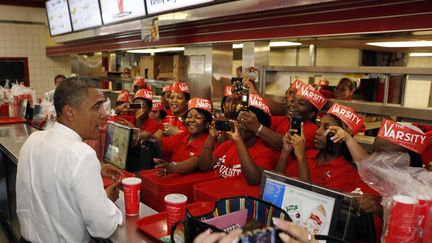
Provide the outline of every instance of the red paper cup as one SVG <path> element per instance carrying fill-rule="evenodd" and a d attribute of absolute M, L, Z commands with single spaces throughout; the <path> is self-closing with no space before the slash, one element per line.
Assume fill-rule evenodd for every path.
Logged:
<path fill-rule="evenodd" d="M 419 204 L 420 210 L 419 208 L 420 223 L 420 227 L 424 232 L 426 222 L 428 218 L 428 214 L 429 210 L 432 206 L 432 198 L 430 198 L 426 196 L 419 196 L 418 198 Z"/>
<path fill-rule="evenodd" d="M 141 182 L 141 178 L 130 177 L 128 178 L 124 178 L 122 181 L 123 186 L 124 196 L 126 215 L 129 216 L 135 216 L 139 214 L 140 196 Z"/>
<path fill-rule="evenodd" d="M 172 115 L 170 115 L 166 116 L 166 117 L 168 121 L 168 125 L 169 124 L 173 126 L 177 125 L 176 124 L 177 117 Z"/>
<path fill-rule="evenodd" d="M 186 196 L 182 194 L 167 194 L 164 199 L 166 208 L 167 218 L 167 225 L 168 233 L 172 232 L 171 231 L 171 228 L 173 224 L 182 220 L 185 216 L 186 208 L 187 196 Z"/>
<path fill-rule="evenodd" d="M 387 236 L 393 239 L 401 241 L 414 241 L 418 239 L 418 228 L 420 211 L 419 202 L 416 198 L 401 195 L 397 195 L 393 197 L 392 206 L 390 212 L 387 230 Z"/>

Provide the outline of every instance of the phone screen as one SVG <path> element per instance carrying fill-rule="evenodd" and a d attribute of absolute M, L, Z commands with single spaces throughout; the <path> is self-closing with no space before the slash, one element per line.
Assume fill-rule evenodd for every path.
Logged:
<path fill-rule="evenodd" d="M 298 131 L 294 132 L 300 136 L 301 136 L 301 126 L 302 120 L 300 116 L 293 116 L 292 118 L 291 116 L 291 121 L 290 130 L 292 129 L 294 129 Z"/>
<path fill-rule="evenodd" d="M 129 104 L 129 108 L 132 109 L 141 109 L 142 107 L 142 105 L 137 103 L 131 103 L 133 104 Z"/>

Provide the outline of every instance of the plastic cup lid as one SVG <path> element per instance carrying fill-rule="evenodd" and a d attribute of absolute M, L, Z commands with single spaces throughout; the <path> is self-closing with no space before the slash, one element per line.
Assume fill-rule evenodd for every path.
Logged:
<path fill-rule="evenodd" d="M 394 197 L 393 195 L 393 200 L 400 203 L 409 204 L 418 204 L 418 200 L 415 198 L 407 196 L 401 195 L 395 195 Z"/>
<path fill-rule="evenodd" d="M 141 184 L 141 180 L 142 181 L 140 178 L 132 177 L 128 177 L 130 178 L 126 178 L 122 179 L 122 184 L 125 185 L 132 185 Z"/>
<path fill-rule="evenodd" d="M 169 194 L 165 196 L 164 199 L 167 202 L 176 204 L 185 203 L 187 200 L 187 196 L 186 196 L 182 194 Z"/>

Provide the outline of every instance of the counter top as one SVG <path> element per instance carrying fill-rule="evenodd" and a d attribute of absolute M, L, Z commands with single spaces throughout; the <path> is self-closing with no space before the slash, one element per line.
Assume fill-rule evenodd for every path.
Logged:
<path fill-rule="evenodd" d="M 135 243 L 152 242 L 156 241 L 142 232 L 138 230 L 135 222 L 139 219 L 144 217 L 158 213 L 158 212 L 149 207 L 142 203 L 140 203 L 140 212 L 138 216 L 126 216 L 125 212 L 124 201 L 124 195 L 122 191 L 120 191 L 119 198 L 115 203 L 119 208 L 122 212 L 123 216 L 123 225 L 119 226 L 112 236 L 110 238 L 111 241 L 115 243 L 122 243 L 126 242 Z"/>
<path fill-rule="evenodd" d="M 3 151 L 8 154 L 11 159 L 16 163 L 17 163 L 19 153 L 22 146 L 31 133 L 38 130 L 31 126 L 24 123 L 20 123 L 18 124 L 14 124 L 0 125 L 0 145 Z"/>

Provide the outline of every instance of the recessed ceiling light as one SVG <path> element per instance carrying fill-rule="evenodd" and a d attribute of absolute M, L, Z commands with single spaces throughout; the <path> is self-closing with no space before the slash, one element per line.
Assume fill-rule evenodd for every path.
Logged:
<path fill-rule="evenodd" d="M 133 53 L 150 54 L 162 52 L 179 51 L 184 51 L 185 48 L 183 47 L 169 47 L 165 48 L 160 48 L 142 49 L 130 50 L 126 51 L 129 53 Z"/>
<path fill-rule="evenodd" d="M 375 42 L 365 43 L 368 45 L 383 47 L 401 48 L 402 47 L 431 47 L 432 45 L 432 41 L 397 41 L 393 42 Z"/>
<path fill-rule="evenodd" d="M 432 53 L 409 53 L 409 56 L 414 57 L 428 57 L 432 56 Z"/>

